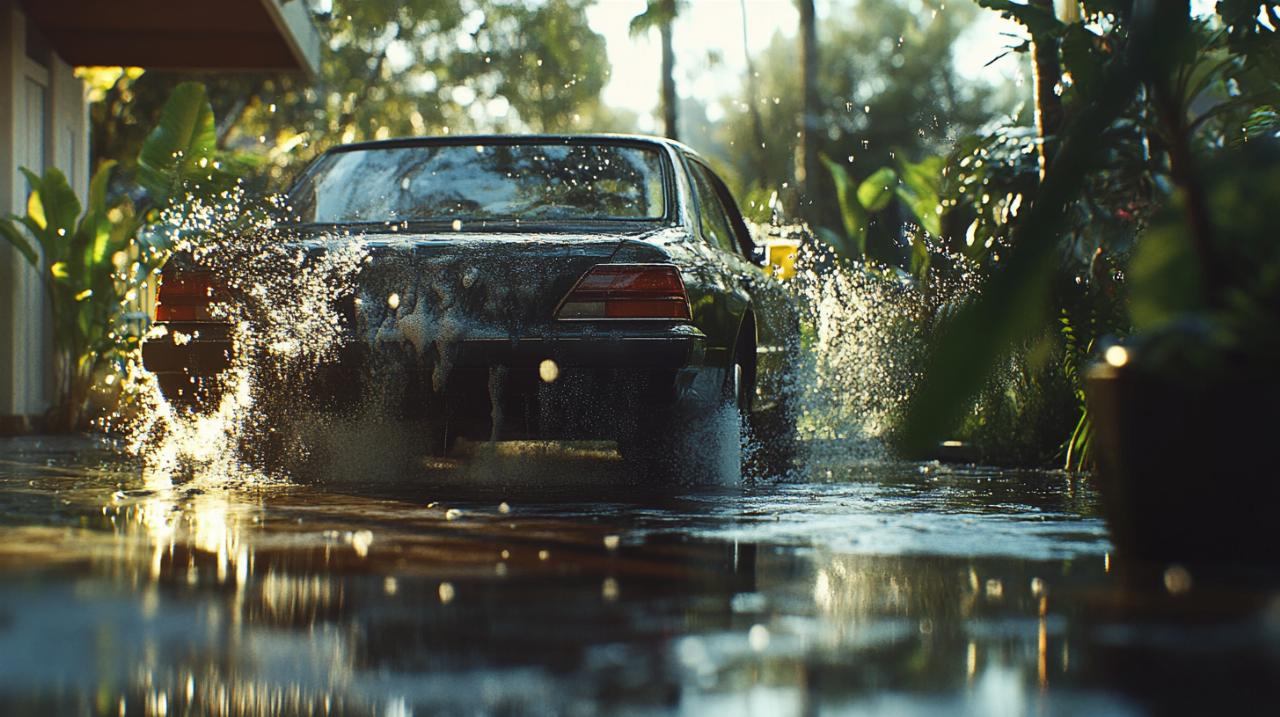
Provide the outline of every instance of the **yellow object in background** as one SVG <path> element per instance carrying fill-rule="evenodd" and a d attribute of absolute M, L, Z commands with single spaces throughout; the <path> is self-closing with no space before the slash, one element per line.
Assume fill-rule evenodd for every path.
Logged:
<path fill-rule="evenodd" d="M 788 280 L 795 276 L 797 254 L 800 242 L 792 239 L 771 238 L 767 240 L 765 244 L 768 260 L 767 271 L 780 280 Z"/>

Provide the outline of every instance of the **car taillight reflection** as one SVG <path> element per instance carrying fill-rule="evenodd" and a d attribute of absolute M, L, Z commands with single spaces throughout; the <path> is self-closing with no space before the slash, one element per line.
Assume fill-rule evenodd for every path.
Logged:
<path fill-rule="evenodd" d="M 559 320 L 636 319 L 691 320 L 691 315 L 686 290 L 677 268 L 667 264 L 602 264 L 594 267 L 587 272 L 563 300 L 555 316 Z"/>
<path fill-rule="evenodd" d="M 209 321 L 214 319 L 210 312 L 210 305 L 219 294 L 211 274 L 207 272 L 165 272 L 161 277 L 156 306 L 156 321 L 165 322 L 188 321 Z"/>

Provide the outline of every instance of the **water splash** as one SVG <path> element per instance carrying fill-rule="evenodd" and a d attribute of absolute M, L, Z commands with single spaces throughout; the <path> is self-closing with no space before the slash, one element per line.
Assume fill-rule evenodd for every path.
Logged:
<path fill-rule="evenodd" d="M 214 284 L 248 301 L 218 298 L 209 305 L 212 316 L 229 327 L 231 365 L 217 377 L 211 395 L 217 398 L 212 408 L 198 411 L 173 404 L 162 396 L 156 377 L 144 369 L 136 356 L 129 363 L 124 382 L 126 409 L 105 422 L 108 428 L 122 429 L 128 450 L 143 459 L 149 479 L 157 485 L 171 484 L 175 479 L 256 480 L 267 478 L 253 459 L 277 429 L 262 412 L 262 394 L 274 387 L 287 385 L 333 356 L 341 344 L 344 323 L 333 298 L 351 292 L 355 274 L 368 255 L 364 245 L 355 240 L 332 243 L 321 251 L 291 243 L 271 210 L 283 208 L 283 200 L 275 196 L 261 204 L 249 201 L 242 191 L 225 193 L 217 204 L 192 200 L 166 211 L 160 223 L 176 255 L 214 276 Z M 201 337 L 167 333 L 163 327 L 155 327 L 146 335 L 149 341 L 170 340 L 182 344 Z"/>
<path fill-rule="evenodd" d="M 242 194 L 217 207 L 195 203 L 165 216 L 174 246 L 243 300 L 214 303 L 212 310 L 230 326 L 232 365 L 221 377 L 216 407 L 198 412 L 170 404 L 161 396 L 154 378 L 133 361 L 125 382 L 137 408 L 123 424 L 130 448 L 160 481 L 206 476 L 213 480 L 265 478 L 263 453 L 273 451 L 301 459 L 321 447 L 320 459 L 359 476 L 408 464 L 387 447 L 422 445 L 420 426 L 397 424 L 388 413 L 386 397 L 403 390 L 407 365 L 378 365 L 361 402 L 341 414 L 311 413 L 287 404 L 282 413 L 263 410 L 291 390 L 304 391 L 314 371 L 333 358 L 352 331 L 374 346 L 394 344 L 411 353 L 413 365 L 430 366 L 430 382 L 437 391 L 451 369 L 452 351 L 460 338 L 519 336 L 527 331 L 548 273 L 518 262 L 483 261 L 485 236 L 469 237 L 468 255 L 440 253 L 426 260 L 387 235 L 355 236 L 340 234 L 299 239 L 265 213 L 244 212 Z M 933 319 L 944 307 L 971 294 L 976 283 L 971 275 L 923 284 L 897 272 L 840 260 L 802 225 L 756 228 L 766 234 L 800 240 L 796 277 L 787 283 L 802 313 L 799 360 L 788 380 L 798 418 L 797 435 L 813 463 L 825 463 L 827 458 L 881 460 L 887 457 L 885 442 L 918 380 Z M 477 315 L 449 288 L 459 283 L 468 289 L 478 281 L 486 282 L 485 314 Z M 717 483 L 739 482 L 738 462 L 726 451 L 708 459 Z M 373 250 L 402 253 L 398 260 L 369 267 Z M 759 453 L 761 441 L 744 433 L 742 453 Z M 737 419 L 705 422 L 719 431 Z M 344 315 L 339 297 L 350 297 L 354 304 Z"/>
<path fill-rule="evenodd" d="M 807 459 L 819 467 L 836 459 L 885 460 L 890 454 L 886 444 L 921 376 L 931 328 L 945 308 L 973 295 L 977 285 L 976 276 L 962 270 L 945 280 L 934 275 L 926 284 L 900 271 L 841 259 L 803 224 L 755 226 L 756 237 L 776 237 L 799 241 L 795 277 L 786 283 L 802 314 L 800 362 L 788 379 L 797 412 L 797 436 L 808 451 Z M 963 266 L 963 262 L 946 255 L 952 266 Z"/>

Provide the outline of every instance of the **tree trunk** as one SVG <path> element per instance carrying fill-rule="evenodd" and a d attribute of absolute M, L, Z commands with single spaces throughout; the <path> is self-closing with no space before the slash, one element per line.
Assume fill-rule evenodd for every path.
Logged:
<path fill-rule="evenodd" d="M 1157 82 L 1155 89 L 1156 104 L 1167 141 L 1171 177 L 1181 197 L 1187 224 L 1190 231 L 1192 246 L 1200 265 L 1201 275 L 1205 283 L 1205 292 L 1208 304 L 1215 308 L 1221 306 L 1225 279 L 1213 247 L 1213 231 L 1206 191 L 1194 168 L 1191 147 L 1191 134 L 1178 101 L 1165 80 Z"/>
<path fill-rule="evenodd" d="M 673 140 L 679 140 L 678 132 L 677 97 L 674 74 L 675 70 L 675 62 L 672 39 L 673 29 L 673 22 L 670 18 L 661 23 L 660 30 L 662 50 L 661 64 L 662 80 L 661 94 L 665 136 Z"/>
<path fill-rule="evenodd" d="M 1036 125 L 1039 142 L 1039 162 L 1040 176 L 1043 180 L 1057 144 L 1057 138 L 1064 120 L 1064 111 L 1061 98 L 1056 91 L 1062 80 L 1058 42 L 1054 40 L 1037 41 L 1032 46 Z M 1037 6 L 1052 14 L 1054 10 L 1053 0 L 1029 0 L 1030 6 Z"/>
<path fill-rule="evenodd" d="M 801 82 L 803 97 L 801 124 L 801 140 L 797 165 L 796 177 L 802 193 L 800 207 L 800 216 L 811 219 L 815 214 L 813 209 L 821 170 L 818 155 L 818 134 L 821 130 L 820 123 L 820 103 L 817 84 L 817 45 L 814 0 L 797 0 L 800 18 L 801 64 Z"/>
<path fill-rule="evenodd" d="M 747 14 L 745 0 L 740 0 L 740 6 L 744 57 L 746 61 L 748 105 L 755 145 L 752 149 L 752 154 L 757 158 L 756 167 L 757 175 L 754 181 L 761 187 L 768 187 L 770 183 L 768 158 L 765 146 L 766 142 L 760 110 L 755 71 L 748 42 L 747 21 Z"/>

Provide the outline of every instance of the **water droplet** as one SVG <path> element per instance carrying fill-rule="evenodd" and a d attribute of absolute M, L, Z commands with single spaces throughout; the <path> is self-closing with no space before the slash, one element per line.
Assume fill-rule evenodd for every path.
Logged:
<path fill-rule="evenodd" d="M 559 368 L 555 361 L 550 359 L 544 359 L 539 365 L 539 377 L 545 383 L 553 383 L 559 378 Z"/>
<path fill-rule="evenodd" d="M 1163 578 L 1164 585 L 1169 593 L 1173 595 L 1179 595 L 1184 594 L 1190 591 L 1192 587 L 1192 577 L 1189 571 L 1184 567 L 1176 564 L 1168 567 L 1164 573 Z"/>

